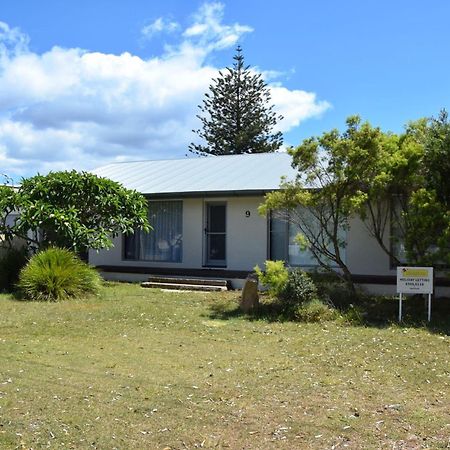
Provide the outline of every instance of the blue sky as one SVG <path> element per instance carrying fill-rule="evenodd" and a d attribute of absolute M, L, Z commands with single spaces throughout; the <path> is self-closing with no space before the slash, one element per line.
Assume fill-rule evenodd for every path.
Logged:
<path fill-rule="evenodd" d="M 131 0 L 76 0 L 17 0 L 2 3 L 0 13 L 0 173 L 8 173 L 15 178 L 60 169 L 89 169 L 108 162 L 132 159 L 157 159 L 183 157 L 193 136 L 191 129 L 200 125 L 194 116 L 211 79 L 219 69 L 231 64 L 236 44 L 242 44 L 247 62 L 265 76 L 271 87 L 274 104 L 287 119 L 280 125 L 287 144 L 296 145 L 303 139 L 334 127 L 343 128 L 346 116 L 356 113 L 386 130 L 400 132 L 407 121 L 437 114 L 442 107 L 449 108 L 450 37 L 448 30 L 450 3 L 443 1 L 289 1 L 265 2 L 250 0 L 215 2 L 168 0 L 163 2 Z"/>

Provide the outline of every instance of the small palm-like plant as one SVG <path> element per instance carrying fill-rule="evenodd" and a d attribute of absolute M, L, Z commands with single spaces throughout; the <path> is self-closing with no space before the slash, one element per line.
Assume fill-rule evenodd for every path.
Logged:
<path fill-rule="evenodd" d="M 96 271 L 78 258 L 75 254 L 67 250 L 58 248 L 50 248 L 33 256 L 28 263 L 22 270 L 20 274 L 18 286 L 24 298 L 37 301 L 57 301 L 69 298 L 78 297 L 84 294 L 93 294 L 98 292 L 101 284 L 100 277 Z"/>

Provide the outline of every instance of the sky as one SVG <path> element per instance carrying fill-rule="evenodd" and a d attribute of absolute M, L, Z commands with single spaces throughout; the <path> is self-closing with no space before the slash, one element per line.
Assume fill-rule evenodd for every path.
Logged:
<path fill-rule="evenodd" d="M 0 5 L 0 174 L 8 174 L 16 183 L 23 177 L 55 170 L 88 170 L 115 161 L 193 157 L 188 151 L 189 143 L 197 139 L 192 130 L 199 128 L 198 107 L 218 71 L 232 64 L 236 46 L 241 44 L 247 64 L 264 77 L 270 88 L 274 108 L 285 117 L 276 127 L 283 132 L 285 144 L 297 146 L 306 138 L 334 128 L 344 129 L 346 116 L 356 114 L 387 131 L 400 132 L 408 121 L 436 115 L 450 104 L 450 34 L 448 30 L 450 3 L 444 0 L 417 1 L 293 0 L 261 1 L 251 0 L 207 1 L 168 0 L 162 1 L 126 0 L 1 0 Z"/>

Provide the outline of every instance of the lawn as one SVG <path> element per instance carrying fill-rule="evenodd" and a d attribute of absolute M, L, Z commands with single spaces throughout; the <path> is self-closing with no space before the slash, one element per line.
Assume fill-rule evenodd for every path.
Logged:
<path fill-rule="evenodd" d="M 450 337 L 445 330 L 430 330 L 420 326 L 399 327 L 395 325 L 356 327 L 337 323 L 307 324 L 253 320 L 234 314 L 217 314 L 217 310 L 232 311 L 239 293 L 167 293 L 125 284 L 109 284 L 99 297 L 59 303 L 20 302 L 5 295 L 0 296 L 0 448 L 192 449 L 197 448 L 264 449 L 389 449 L 450 448 Z"/>

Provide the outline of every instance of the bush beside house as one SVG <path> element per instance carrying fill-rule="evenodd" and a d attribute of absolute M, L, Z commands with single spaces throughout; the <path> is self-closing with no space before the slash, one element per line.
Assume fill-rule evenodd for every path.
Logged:
<path fill-rule="evenodd" d="M 34 255 L 20 273 L 18 286 L 21 295 L 26 299 L 36 301 L 57 301 L 97 293 L 101 285 L 101 280 L 99 275 L 96 270 L 89 266 L 78 258 L 73 252 L 65 249 L 54 248 L 50 248 Z"/>

